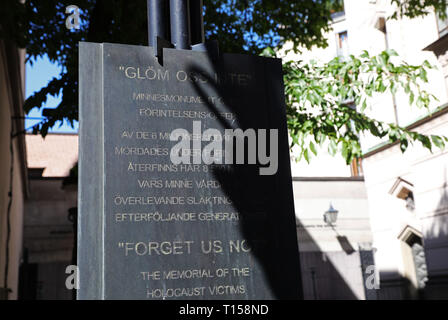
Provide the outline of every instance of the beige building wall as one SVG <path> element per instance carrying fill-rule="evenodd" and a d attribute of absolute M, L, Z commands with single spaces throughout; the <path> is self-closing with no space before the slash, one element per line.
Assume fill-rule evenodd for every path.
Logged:
<path fill-rule="evenodd" d="M 446 239 L 448 222 L 445 208 L 448 197 L 446 189 L 446 154 L 436 149 L 433 153 L 423 150 L 417 143 L 403 155 L 396 145 L 379 152 L 369 152 L 367 158 L 363 160 L 363 169 L 366 182 L 363 196 L 348 197 L 350 186 L 342 185 L 337 189 L 347 191 L 347 203 L 352 203 L 346 209 L 343 204 L 338 204 L 341 212 L 353 209 L 368 199 L 368 207 L 358 210 L 360 221 L 350 221 L 350 225 L 357 230 L 366 230 L 362 220 L 369 213 L 375 253 L 375 263 L 381 274 L 382 293 L 377 298 L 410 298 L 404 287 L 416 285 L 415 268 L 411 250 L 402 240 L 410 229 L 420 232 L 423 238 L 430 278 L 446 279 L 448 258 Z M 421 64 L 425 59 L 437 67 L 428 73 L 429 83 L 423 87 L 438 98 L 429 108 L 433 111 L 448 101 L 446 81 L 446 51 L 448 44 L 447 36 L 439 40 L 438 22 L 435 13 L 416 19 L 400 18 L 396 20 L 386 19 L 396 10 L 389 0 L 345 0 L 345 14 L 336 16 L 331 24 L 332 30 L 325 35 L 328 41 L 328 47 L 305 50 L 300 54 L 286 53 L 283 58 L 290 60 L 315 60 L 324 63 L 343 53 L 357 55 L 366 49 L 372 56 L 386 49 L 394 49 L 400 55 L 392 61 L 397 64 L 401 60 L 411 64 Z M 428 115 L 428 110 L 409 105 L 408 100 L 403 93 L 375 95 L 370 102 L 371 108 L 366 111 L 368 115 L 379 120 L 406 126 Z M 294 182 L 296 213 L 301 220 L 307 220 L 310 225 L 318 224 L 320 218 L 317 213 L 314 218 L 309 211 L 323 212 L 318 207 L 333 196 L 330 182 L 314 188 L 303 183 Z M 293 177 L 319 176 L 321 172 L 328 177 L 350 177 L 350 170 L 343 162 L 342 157 L 330 158 L 323 149 L 316 160 L 312 159 L 311 164 L 292 162 Z M 324 252 L 338 245 L 330 238 L 328 228 L 303 228 L 308 234 L 302 235 L 302 248 L 310 247 L 310 243 L 318 245 Z M 399 178 L 411 181 L 415 188 L 414 193 L 416 209 L 412 214 L 407 210 L 405 201 L 389 193 Z M 446 114 L 416 126 L 418 131 L 448 136 L 448 128 L 445 124 Z M 362 148 L 365 153 L 384 141 L 368 135 L 362 137 Z M 338 37 L 346 31 L 347 41 L 344 51 L 338 50 Z M 322 199 L 312 200 L 307 194 L 311 189 L 315 195 L 322 195 Z"/>
<path fill-rule="evenodd" d="M 362 300 L 367 298 L 364 283 L 364 269 L 374 263 L 371 251 L 372 235 L 370 229 L 367 196 L 362 177 L 293 177 L 293 183 L 298 241 L 300 254 L 302 279 L 305 299 L 347 299 Z M 337 221 L 331 225 L 324 222 L 323 215 L 329 208 L 331 204 L 338 212 Z M 363 254 L 370 250 L 371 261 L 364 263 Z"/>
<path fill-rule="evenodd" d="M 23 245 L 27 259 L 25 266 L 30 270 L 35 270 L 34 277 L 28 278 L 26 295 L 27 299 L 48 299 L 55 300 L 72 298 L 72 292 L 66 288 L 65 283 L 67 277 L 66 268 L 73 263 L 72 258 L 76 244 L 73 220 L 77 223 L 76 216 L 69 216 L 69 209 L 77 207 L 77 189 L 76 180 L 71 183 L 66 183 L 70 170 L 76 163 L 78 158 L 78 136 L 74 134 L 66 134 L 50 133 L 44 138 L 39 135 L 26 134 L 30 195 L 25 204 L 25 216 L 24 220 Z"/>
<path fill-rule="evenodd" d="M 413 230 L 423 238 L 428 275 L 427 291 L 428 297 L 443 297 L 448 298 L 448 149 L 443 150 L 435 149 L 431 152 L 417 144 L 402 154 L 398 145 L 384 147 L 367 154 L 363 162 L 366 178 L 366 186 L 371 213 L 371 222 L 374 239 L 373 245 L 377 248 L 376 261 L 380 271 L 381 282 L 396 282 L 389 289 L 391 295 L 395 298 L 399 297 L 400 289 L 397 281 L 401 278 L 415 286 L 415 273 L 414 266 L 409 261 L 409 253 L 401 236 L 407 228 Z M 448 135 L 448 108 L 416 127 L 417 131 L 425 134 Z M 415 205 L 415 210 L 409 210 L 406 206 L 406 202 L 397 196 L 393 189 L 399 178 L 405 180 L 413 193 Z M 445 286 L 440 285 L 445 282 Z"/>
<path fill-rule="evenodd" d="M 34 169 L 43 169 L 42 177 L 68 177 L 70 170 L 78 161 L 78 134 L 52 133 L 48 133 L 44 139 L 41 135 L 26 134 L 26 139 L 28 162 L 28 167 Z"/>
<path fill-rule="evenodd" d="M 409 287 L 416 287 L 416 269 L 411 248 L 404 241 L 412 230 L 420 234 L 423 239 L 429 276 L 428 295 L 438 296 L 437 290 L 448 290 L 439 284 L 448 282 L 448 248 L 447 241 L 448 227 L 447 208 L 448 198 L 447 181 L 447 151 L 436 150 L 432 153 L 421 148 L 418 143 L 403 155 L 398 146 L 386 147 L 380 153 L 375 146 L 384 142 L 367 134 L 362 137 L 362 147 L 367 156 L 363 161 L 365 184 L 358 190 L 365 195 L 358 194 L 350 196 L 351 184 L 341 184 L 336 188 L 347 195 L 347 203 L 341 202 L 333 188 L 337 184 L 327 182 L 315 187 L 310 183 L 294 181 L 296 215 L 305 226 L 299 234 L 301 250 L 308 250 L 317 245 L 322 252 L 332 252 L 338 244 L 330 235 L 330 230 L 321 221 L 322 206 L 327 205 L 330 198 L 334 199 L 334 206 L 342 212 L 357 212 L 359 220 L 347 221 L 350 226 L 359 231 L 364 230 L 366 239 L 373 233 L 373 247 L 375 251 L 375 263 L 381 275 L 381 293 L 377 298 L 384 299 L 393 298 L 397 299 L 417 297 L 417 291 L 409 293 Z M 446 81 L 448 36 L 440 37 L 437 18 L 434 13 L 417 19 L 400 18 L 396 20 L 386 19 L 396 10 L 389 0 L 344 0 L 345 14 L 335 16 L 331 24 L 332 30 L 325 35 L 328 41 L 328 47 L 303 50 L 301 54 L 283 53 L 286 60 L 315 60 L 324 63 L 340 55 L 360 55 L 364 49 L 373 55 L 387 49 L 394 49 L 400 56 L 393 59 L 394 64 L 403 61 L 412 64 L 421 64 L 425 59 L 437 67 L 428 73 L 429 83 L 423 87 L 439 99 L 430 105 L 431 112 L 448 102 Z M 406 126 L 428 115 L 428 110 L 410 106 L 406 96 L 399 92 L 394 96 L 387 94 L 376 95 L 370 102 L 371 108 L 366 111 L 368 115 L 379 120 Z M 293 177 L 348 177 L 352 174 L 341 157 L 332 158 L 321 148 L 319 155 L 308 164 L 304 162 L 292 162 Z M 400 178 L 413 183 L 416 209 L 411 213 L 406 207 L 406 202 L 389 192 Z M 440 115 L 413 128 L 421 132 L 448 136 L 447 114 Z M 343 52 L 338 49 L 339 36 L 345 32 L 348 38 Z M 349 238 L 362 240 L 362 234 L 352 233 Z M 367 229 L 367 215 L 370 215 L 371 234 Z M 284 48 L 290 48 L 288 43 Z"/>
<path fill-rule="evenodd" d="M 300 255 L 301 260 L 305 299 L 376 299 L 371 294 L 367 294 L 365 286 L 365 267 L 374 264 L 371 244 L 373 239 L 370 227 L 367 195 L 362 177 L 353 177 L 352 169 L 339 154 L 334 157 L 329 154 L 327 144 L 318 148 L 318 156 L 312 158 L 309 164 L 305 161 L 296 162 L 293 157 L 298 154 L 298 147 L 293 147 L 291 166 Z M 372 11 L 366 10 L 367 0 L 356 1 L 346 1 L 346 14 L 334 20 L 332 26 L 333 30 L 325 35 L 328 41 L 328 47 L 302 51 L 301 54 L 288 53 L 283 55 L 285 60 L 314 60 L 326 62 L 336 57 L 338 53 L 337 44 L 337 34 L 348 31 L 348 53 L 358 54 L 364 49 L 371 50 L 371 42 L 361 34 L 371 28 L 370 23 Z M 337 223 L 330 227 L 323 219 L 324 212 L 329 209 L 330 203 L 339 211 Z M 362 40 L 358 47 L 350 45 L 359 41 Z M 384 45 L 384 38 L 377 34 Z M 284 50 L 291 46 L 287 43 Z M 364 259 L 366 255 L 371 259 Z"/>
<path fill-rule="evenodd" d="M 24 201 L 27 195 L 26 164 L 26 159 L 23 134 L 16 135 L 12 138 L 10 133 L 20 133 L 23 129 L 23 114 L 22 107 L 24 99 L 24 52 L 16 49 L 0 40 L 0 287 L 2 298 L 17 299 L 18 295 L 19 269 L 21 258 Z M 4 294 L 9 291 L 8 296 Z"/>

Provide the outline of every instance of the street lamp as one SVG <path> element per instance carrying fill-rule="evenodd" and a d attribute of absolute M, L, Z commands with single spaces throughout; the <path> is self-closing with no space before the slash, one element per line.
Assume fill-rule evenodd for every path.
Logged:
<path fill-rule="evenodd" d="M 338 210 L 334 209 L 331 203 L 330 202 L 330 206 L 328 210 L 324 213 L 323 218 L 324 218 L 324 222 L 330 225 L 334 224 L 336 222 L 338 214 Z"/>

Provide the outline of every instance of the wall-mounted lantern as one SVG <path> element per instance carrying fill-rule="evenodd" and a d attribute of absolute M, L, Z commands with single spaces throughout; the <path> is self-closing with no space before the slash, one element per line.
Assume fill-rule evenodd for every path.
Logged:
<path fill-rule="evenodd" d="M 336 223 L 339 211 L 335 209 L 334 208 L 330 202 L 330 206 L 329 209 L 323 214 L 324 222 L 328 224 L 329 225 Z"/>

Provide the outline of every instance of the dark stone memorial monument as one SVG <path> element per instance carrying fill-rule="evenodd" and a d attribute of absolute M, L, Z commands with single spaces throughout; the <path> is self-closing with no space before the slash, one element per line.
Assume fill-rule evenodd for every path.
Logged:
<path fill-rule="evenodd" d="M 80 43 L 80 122 L 78 263 L 80 286 L 77 299 L 301 299 L 300 272 L 290 170 L 281 64 L 281 60 L 254 56 L 159 48 L 161 55 L 151 47 L 113 44 Z M 244 158 L 238 151 L 244 146 Z"/>

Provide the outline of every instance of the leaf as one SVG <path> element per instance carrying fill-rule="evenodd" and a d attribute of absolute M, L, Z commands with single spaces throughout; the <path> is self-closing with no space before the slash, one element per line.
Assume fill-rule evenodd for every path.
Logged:
<path fill-rule="evenodd" d="M 432 146 L 430 138 L 426 137 L 428 136 L 423 135 L 419 135 L 418 140 L 421 142 L 423 146 L 431 151 L 432 151 Z"/>
<path fill-rule="evenodd" d="M 367 107 L 367 101 L 366 100 L 368 99 L 364 98 L 366 99 L 363 99 L 361 110 L 362 111 L 364 111 Z"/>
<path fill-rule="evenodd" d="M 414 101 L 414 99 L 415 97 L 413 92 L 410 92 L 409 95 L 409 104 L 412 105 Z"/>
<path fill-rule="evenodd" d="M 442 149 L 445 148 L 445 144 L 442 138 L 438 136 L 434 135 L 432 135 L 430 136 L 432 141 L 435 146 Z"/>
<path fill-rule="evenodd" d="M 260 56 L 269 57 L 276 57 L 276 53 L 274 49 L 270 47 L 266 47 L 261 53 Z"/>
<path fill-rule="evenodd" d="M 329 153 L 333 156 L 336 155 L 337 151 L 337 146 L 334 140 L 330 140 L 328 148 Z"/>
<path fill-rule="evenodd" d="M 305 149 L 303 153 L 303 155 L 306 161 L 309 163 L 310 161 L 308 150 L 309 149 Z"/>
<path fill-rule="evenodd" d="M 400 142 L 400 148 L 402 152 L 405 152 L 408 146 L 408 140 L 404 139 L 401 139 Z"/>
<path fill-rule="evenodd" d="M 309 146 L 311 151 L 312 151 L 314 155 L 317 155 L 317 151 L 313 142 L 311 141 Z"/>

